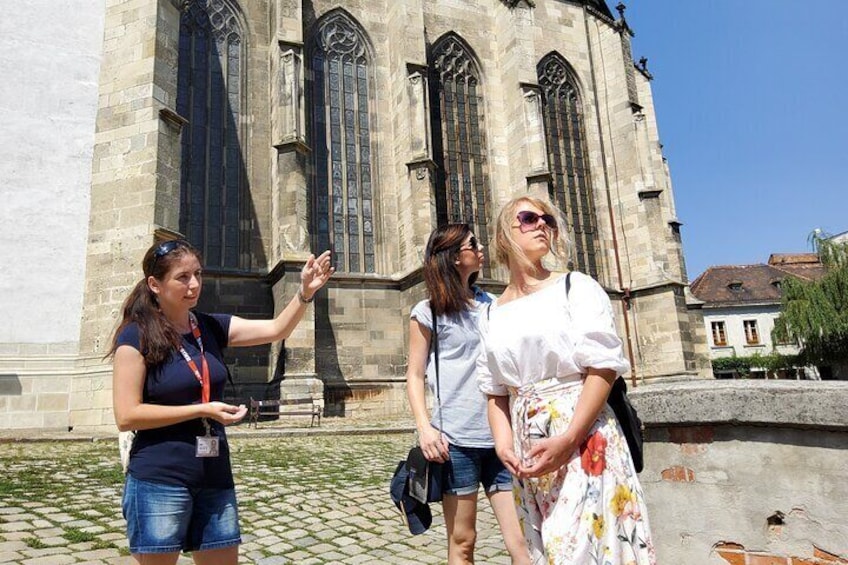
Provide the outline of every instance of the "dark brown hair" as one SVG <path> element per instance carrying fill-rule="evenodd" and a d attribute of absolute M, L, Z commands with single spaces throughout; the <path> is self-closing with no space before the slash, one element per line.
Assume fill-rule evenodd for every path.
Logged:
<path fill-rule="evenodd" d="M 122 319 L 112 338 L 112 345 L 105 357 L 113 356 L 118 348 L 117 338 L 130 323 L 137 323 L 139 330 L 140 349 L 146 364 L 150 367 L 158 365 L 167 359 L 174 350 L 180 347 L 181 336 L 160 310 L 156 296 L 149 288 L 147 280 L 151 275 L 158 280 L 163 280 L 176 262 L 186 255 L 192 255 L 202 263 L 200 252 L 187 241 L 180 239 L 160 242 L 153 245 L 147 251 L 142 262 L 143 278 L 138 282 L 125 300 L 122 307 Z"/>
<path fill-rule="evenodd" d="M 468 287 L 464 285 L 455 263 L 460 248 L 466 238 L 472 232 L 468 224 L 448 224 L 436 228 L 431 234 L 426 247 L 423 272 L 430 300 L 436 315 L 457 313 L 467 308 L 474 295 L 472 287 L 479 273 L 474 273 L 470 276 Z"/>

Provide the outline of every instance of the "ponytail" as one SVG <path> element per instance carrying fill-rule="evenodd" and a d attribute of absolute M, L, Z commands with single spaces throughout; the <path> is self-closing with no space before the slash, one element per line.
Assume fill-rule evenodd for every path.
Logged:
<path fill-rule="evenodd" d="M 156 298 L 148 286 L 146 278 L 138 282 L 124 302 L 122 309 L 122 320 L 115 332 L 112 339 L 112 344 L 105 357 L 113 357 L 118 347 L 118 337 L 125 328 L 132 323 L 137 323 L 139 330 L 139 346 L 147 366 L 152 367 L 158 365 L 166 360 L 174 349 L 178 349 L 180 345 L 180 335 L 159 309 Z"/>

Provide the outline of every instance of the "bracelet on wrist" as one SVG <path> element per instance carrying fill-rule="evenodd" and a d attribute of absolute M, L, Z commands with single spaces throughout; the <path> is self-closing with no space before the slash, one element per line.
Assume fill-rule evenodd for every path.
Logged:
<path fill-rule="evenodd" d="M 298 300 L 303 304 L 308 304 L 313 302 L 314 300 L 314 295 L 307 299 L 304 295 L 302 291 L 303 290 L 299 288 L 297 294 Z"/>

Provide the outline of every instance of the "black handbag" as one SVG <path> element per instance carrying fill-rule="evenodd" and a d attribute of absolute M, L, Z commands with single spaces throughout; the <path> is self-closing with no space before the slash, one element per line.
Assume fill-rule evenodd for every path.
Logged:
<path fill-rule="evenodd" d="M 421 503 L 440 502 L 443 496 L 442 480 L 443 476 L 443 464 L 427 460 L 419 445 L 409 451 L 406 462 L 406 467 L 409 474 L 408 481 L 409 495 Z"/>
<path fill-rule="evenodd" d="M 607 399 L 607 403 L 613 411 L 618 421 L 628 445 L 636 473 L 643 471 L 644 462 L 643 445 L 644 440 L 643 431 L 643 425 L 635 409 L 626 394 L 627 390 L 626 383 L 623 377 L 618 377 L 614 383 Z M 570 290 L 570 281 L 571 271 L 566 276 L 566 298 Z"/>
<path fill-rule="evenodd" d="M 444 464 L 427 460 L 420 446 L 411 448 L 405 461 L 400 461 L 397 465 L 390 484 L 390 494 L 394 503 L 402 511 L 404 520 L 409 527 L 411 533 L 415 535 L 422 533 L 430 527 L 432 517 L 427 503 L 441 501 L 443 497 L 443 486 Z M 439 377 L 439 359 L 436 315 L 431 302 L 430 306 L 433 323 L 433 343 L 436 379 L 436 394 L 440 417 L 440 428 L 442 428 Z"/>
<path fill-rule="evenodd" d="M 636 472 L 642 472 L 644 463 L 643 448 L 643 425 L 635 409 L 630 402 L 626 394 L 626 384 L 624 378 L 620 377 L 615 380 L 606 403 L 612 408 L 618 421 L 628 445 Z"/>

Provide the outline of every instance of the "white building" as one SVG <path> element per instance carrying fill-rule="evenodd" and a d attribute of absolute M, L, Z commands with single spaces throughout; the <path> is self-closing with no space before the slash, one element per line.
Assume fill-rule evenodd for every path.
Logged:
<path fill-rule="evenodd" d="M 772 254 L 767 264 L 716 266 L 709 268 L 692 283 L 691 290 L 696 297 L 704 302 L 703 311 L 705 327 L 711 359 L 736 356 L 747 357 L 757 354 L 765 356 L 774 353 L 785 355 L 796 355 L 799 351 L 798 343 L 775 343 L 772 337 L 775 322 L 781 311 L 781 284 L 784 278 L 792 276 L 807 280 L 814 280 L 822 276 L 825 270 L 815 253 L 796 254 Z M 802 369 L 807 378 L 817 378 L 817 373 L 813 367 Z M 715 377 L 729 376 L 731 374 L 718 372 Z M 755 375 L 763 371 L 752 371 Z"/>

